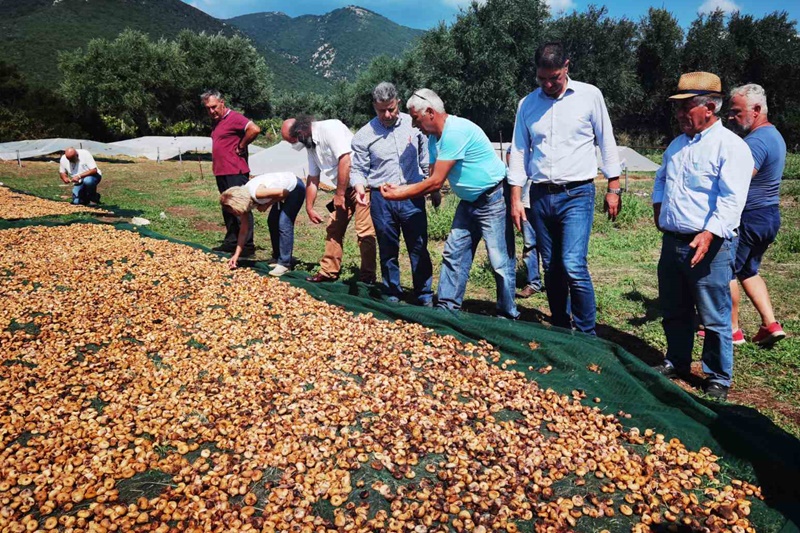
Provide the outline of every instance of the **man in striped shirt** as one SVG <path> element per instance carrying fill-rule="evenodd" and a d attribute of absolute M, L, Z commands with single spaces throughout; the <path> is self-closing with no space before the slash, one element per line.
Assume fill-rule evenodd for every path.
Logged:
<path fill-rule="evenodd" d="M 402 297 L 398 256 L 401 230 L 405 241 L 411 265 L 415 302 L 425 306 L 432 306 L 432 265 L 427 246 L 427 220 L 424 196 L 398 201 L 387 201 L 381 194 L 380 187 L 385 184 L 400 185 L 417 183 L 427 177 L 429 167 L 427 137 L 414 127 L 410 116 L 399 111 L 399 101 L 395 85 L 383 81 L 373 91 L 373 106 L 377 116 L 359 130 L 352 140 L 352 152 L 351 183 L 360 196 L 364 196 L 365 188 L 370 187 L 370 211 L 378 242 L 383 286 L 389 301 L 396 302 Z"/>

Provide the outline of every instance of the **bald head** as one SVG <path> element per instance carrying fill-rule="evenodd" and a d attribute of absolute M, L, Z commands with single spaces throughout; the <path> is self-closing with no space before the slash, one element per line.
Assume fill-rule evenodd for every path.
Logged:
<path fill-rule="evenodd" d="M 74 162 L 77 157 L 77 150 L 72 147 L 70 147 L 65 150 L 64 155 L 67 159 Z"/>
<path fill-rule="evenodd" d="M 314 116 L 302 114 L 296 117 L 285 120 L 282 125 L 281 132 L 283 139 L 294 145 L 295 149 L 300 149 L 298 143 L 300 143 L 308 149 L 312 149 L 314 145 L 313 138 L 312 124 L 314 120 Z"/>
<path fill-rule="evenodd" d="M 281 134 L 283 139 L 288 142 L 292 143 L 297 142 L 297 139 L 291 135 L 291 130 L 297 120 L 294 118 L 290 118 L 283 121 L 281 129 Z"/>

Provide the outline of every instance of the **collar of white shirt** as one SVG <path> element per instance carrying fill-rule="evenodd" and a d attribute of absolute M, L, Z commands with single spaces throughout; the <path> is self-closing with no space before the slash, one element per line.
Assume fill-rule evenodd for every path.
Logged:
<path fill-rule="evenodd" d="M 553 100 L 560 100 L 564 98 L 567 94 L 571 94 L 575 92 L 575 86 L 571 84 L 571 77 L 567 76 L 566 88 L 558 97 L 554 98 L 548 95 L 542 90 L 539 91 L 539 97 L 548 99 Z"/>

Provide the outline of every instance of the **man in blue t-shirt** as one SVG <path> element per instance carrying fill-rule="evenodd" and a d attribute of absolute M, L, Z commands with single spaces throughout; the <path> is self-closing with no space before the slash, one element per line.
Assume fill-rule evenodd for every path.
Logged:
<path fill-rule="evenodd" d="M 746 204 L 741 219 L 733 272 L 761 316 L 762 324 L 758 332 L 751 340 L 758 345 L 770 345 L 785 337 L 785 333 L 775 317 L 765 282 L 758 272 L 764 254 L 768 247 L 775 239 L 780 227 L 779 190 L 786 159 L 786 144 L 780 133 L 768 120 L 766 95 L 762 87 L 753 83 L 732 89 L 728 120 L 733 130 L 745 136 L 744 140 L 750 149 L 754 160 L 754 167 Z M 730 284 L 733 303 L 732 312 L 732 323 L 734 344 L 743 344 L 745 340 L 738 323 L 738 312 L 740 297 L 738 286 L 735 279 Z"/>
<path fill-rule="evenodd" d="M 420 196 L 440 190 L 447 178 L 453 191 L 461 200 L 457 207 L 452 227 L 445 244 L 438 288 L 438 307 L 453 310 L 460 310 L 475 251 L 480 240 L 484 239 L 497 287 L 497 309 L 500 316 L 517 319 L 519 315 L 514 301 L 515 285 L 515 263 L 513 243 L 513 229 L 507 216 L 505 184 L 506 168 L 483 131 L 469 120 L 446 113 L 441 99 L 431 89 L 417 89 L 406 104 L 414 126 L 429 136 L 430 177 L 418 183 L 399 186 L 388 184 L 381 186 L 381 195 L 387 200 L 403 200 Z"/>

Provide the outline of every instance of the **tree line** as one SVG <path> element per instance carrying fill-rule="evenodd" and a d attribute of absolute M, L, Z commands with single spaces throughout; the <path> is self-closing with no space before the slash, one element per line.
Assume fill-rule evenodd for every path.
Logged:
<path fill-rule="evenodd" d="M 393 81 L 405 98 L 417 87 L 429 87 L 441 95 L 449 112 L 472 119 L 492 137 L 509 139 L 518 100 L 536 87 L 533 53 L 542 41 L 561 40 L 571 55 L 570 76 L 598 86 L 603 92 L 618 136 L 634 146 L 661 146 L 677 132 L 667 99 L 682 72 L 705 70 L 719 74 L 726 90 L 747 82 L 763 84 L 768 94 L 771 121 L 781 130 L 793 150 L 800 146 L 800 40 L 795 23 L 782 11 L 759 17 L 718 11 L 698 16 L 685 31 L 668 10 L 652 8 L 640 21 L 609 17 L 604 6 L 553 18 L 544 0 L 488 0 L 485 4 L 471 3 L 451 25 L 441 24 L 426 33 L 414 47 L 399 58 L 379 57 L 353 81 L 338 83 L 329 94 L 281 93 L 281 80 L 273 78 L 261 56 L 247 39 L 183 31 L 173 40 L 152 40 L 140 32 L 125 31 L 114 40 L 92 40 L 85 49 L 60 54 L 58 61 L 64 81 L 56 91 L 28 88 L 15 68 L 0 63 L 0 140 L 83 134 L 102 140 L 151 134 L 207 134 L 209 126 L 196 96 L 209 86 L 220 89 L 227 97 L 228 103 L 256 119 L 291 116 L 305 111 L 323 118 L 338 118 L 355 128 L 372 118 L 370 91 L 381 80 Z"/>

